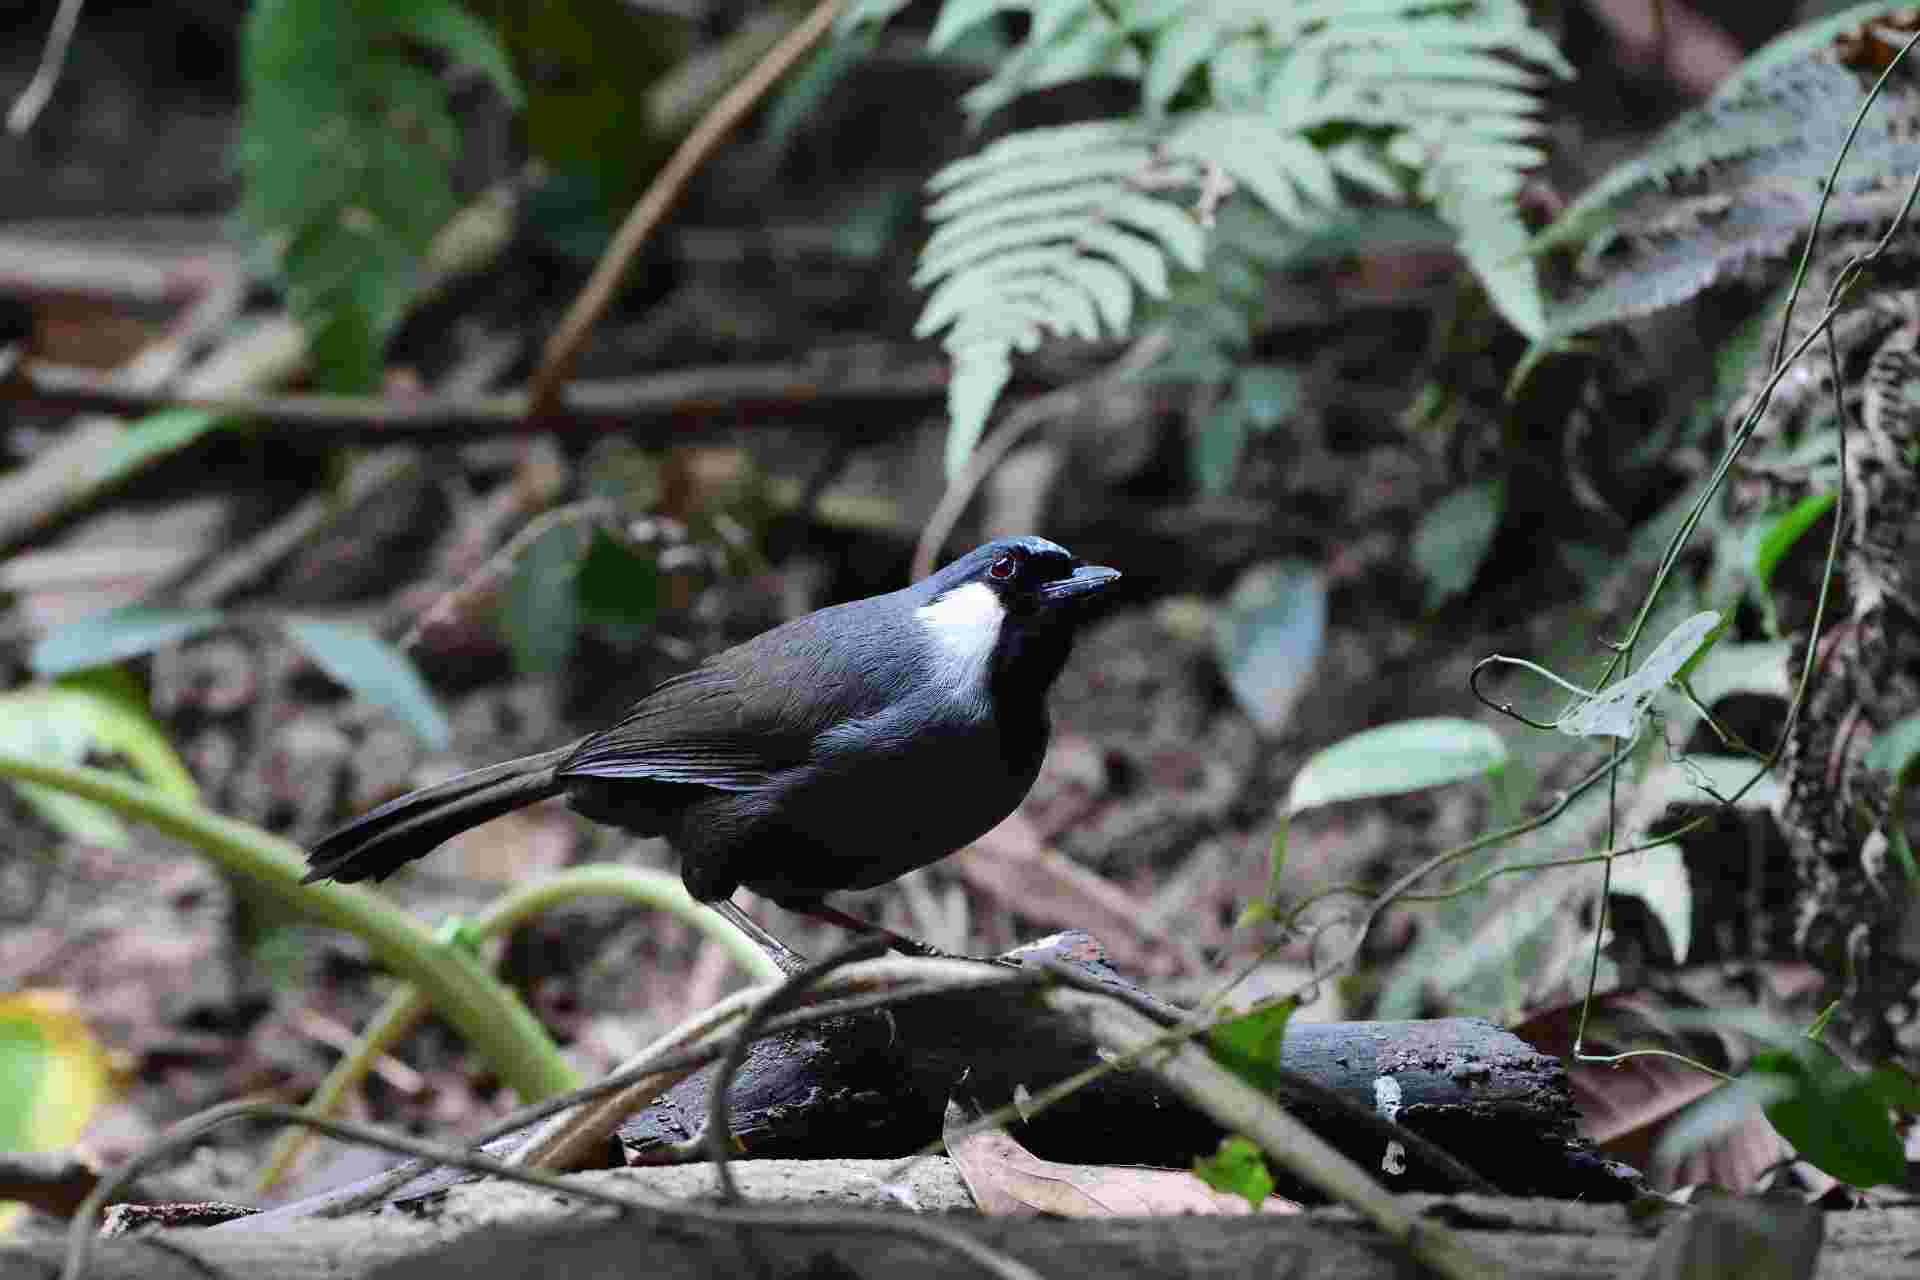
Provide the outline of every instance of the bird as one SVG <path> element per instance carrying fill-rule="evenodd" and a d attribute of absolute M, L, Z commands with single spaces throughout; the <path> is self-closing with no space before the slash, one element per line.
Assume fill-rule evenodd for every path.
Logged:
<path fill-rule="evenodd" d="M 475 770 L 387 802 L 325 836 L 310 851 L 305 882 L 380 880 L 469 827 L 558 794 L 586 818 L 642 836 L 663 836 L 679 854 L 682 881 L 693 899 L 710 905 L 792 972 L 805 962 L 731 901 L 741 885 L 784 908 L 860 933 L 885 935 L 890 946 L 909 955 L 940 952 L 829 905 L 826 894 L 877 887 L 961 849 L 1002 821 L 1027 796 L 1051 738 L 1047 696 L 1096 600 L 1122 577 L 1117 569 L 1087 563 L 1047 538 L 1027 535 L 991 540 L 904 589 L 826 607 L 774 627 L 653 688 L 613 724 L 564 746 Z"/>

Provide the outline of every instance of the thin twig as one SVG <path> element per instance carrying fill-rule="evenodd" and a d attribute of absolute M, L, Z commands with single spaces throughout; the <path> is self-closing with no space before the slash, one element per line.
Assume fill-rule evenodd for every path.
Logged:
<path fill-rule="evenodd" d="M 614 515 L 615 506 L 610 498 L 597 497 L 549 510 L 530 520 L 477 570 L 445 591 L 414 623 L 397 646 L 403 653 L 412 648 L 428 630 L 457 618 L 465 604 L 477 594 L 508 577 L 521 554 L 536 541 L 557 528 L 580 524 L 598 524 Z"/>
<path fill-rule="evenodd" d="M 8 114 L 7 125 L 9 132 L 17 136 L 27 131 L 52 95 L 61 74 L 83 8 L 84 0 L 62 0 L 55 17 L 33 78 L 16 100 Z"/>
<path fill-rule="evenodd" d="M 836 954 L 799 970 L 763 999 L 748 1013 L 731 1041 L 715 1075 L 710 1092 L 707 1128 L 707 1148 L 713 1161 L 721 1202 L 730 1205 L 744 1203 L 729 1163 L 733 1150 L 729 1094 L 730 1086 L 767 1022 L 805 999 L 817 983 L 844 966 L 877 957 L 888 949 L 891 941 L 883 935 L 859 939 Z"/>
<path fill-rule="evenodd" d="M 929 518 L 915 550 L 910 576 L 917 581 L 930 573 L 955 524 L 979 486 L 1015 444 L 1036 428 L 1081 411 L 1088 399 L 1116 383 L 1138 374 L 1160 358 L 1172 341 L 1165 329 L 1152 329 L 1135 341 L 1120 358 L 1085 380 L 1026 401 L 1007 414 L 996 431 L 975 449 L 961 475 L 951 484 Z"/>
<path fill-rule="evenodd" d="M 691 131 L 636 204 L 547 345 L 530 385 L 529 404 L 534 416 L 546 416 L 560 401 L 562 389 L 592 328 L 613 299 L 635 255 L 657 225 L 677 201 L 690 179 L 773 85 L 832 26 L 845 0 L 819 0 L 812 11 L 763 57 L 741 82 L 723 96 Z"/>

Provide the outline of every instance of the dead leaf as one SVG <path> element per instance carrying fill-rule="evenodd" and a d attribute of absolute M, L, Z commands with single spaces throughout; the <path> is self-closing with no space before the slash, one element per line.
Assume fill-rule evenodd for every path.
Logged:
<path fill-rule="evenodd" d="M 1214 1191 L 1189 1171 L 1140 1167 L 1064 1164 L 1034 1156 L 1003 1129 L 995 1128 L 959 1137 L 953 1135 L 969 1121 L 964 1109 L 950 1100 L 945 1116 L 946 1147 L 981 1212 L 989 1216 L 1134 1217 L 1196 1214 L 1213 1215 L 1246 1215 L 1252 1210 L 1239 1195 Z M 1270 1196 L 1261 1212 L 1282 1214 L 1302 1212 L 1302 1206 L 1278 1196 Z"/>
<path fill-rule="evenodd" d="M 1749 1189 L 1764 1172 L 1792 1153 L 1757 1108 L 1745 1122 L 1692 1152 L 1674 1166 L 1653 1169 L 1652 1154 L 1664 1129 L 1688 1106 L 1720 1085 L 1720 1080 L 1679 1062 L 1661 1057 L 1633 1057 L 1616 1066 L 1581 1063 L 1570 1060 L 1573 1028 L 1579 1012 L 1577 1004 L 1535 1013 L 1511 1030 L 1541 1051 L 1566 1058 L 1571 1092 L 1580 1117 L 1580 1132 L 1610 1156 L 1648 1172 L 1650 1180 L 1664 1189 L 1702 1182 L 1737 1192 Z M 1642 1046 L 1674 1048 L 1703 1056 L 1699 1047 L 1675 1043 L 1659 1030 L 1659 996 L 1645 992 L 1615 992 L 1596 999 L 1595 1019 L 1611 1025 L 1603 1042 L 1590 1026 L 1585 1051 L 1599 1055 Z M 1641 1027 L 1644 1033 L 1624 1033 L 1623 1028 Z"/>

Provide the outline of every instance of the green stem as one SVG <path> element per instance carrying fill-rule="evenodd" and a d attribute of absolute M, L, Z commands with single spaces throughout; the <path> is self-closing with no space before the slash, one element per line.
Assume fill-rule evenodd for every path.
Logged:
<path fill-rule="evenodd" d="M 757 982 L 781 981 L 787 976 L 764 951 L 715 911 L 690 897 L 679 877 L 666 872 L 608 864 L 590 864 L 561 871 L 505 895 L 483 911 L 472 924 L 482 938 L 513 930 L 526 920 L 574 898 L 597 895 L 618 898 L 670 913 L 721 945 L 734 963 Z"/>
<path fill-rule="evenodd" d="M 688 922 L 724 949 L 732 961 L 757 982 L 780 981 L 786 976 L 768 955 L 714 911 L 693 900 L 678 877 L 665 872 L 606 864 L 592 864 L 565 870 L 501 896 L 468 925 L 472 935 L 482 941 L 508 934 L 534 917 L 577 897 L 610 896 L 666 912 Z M 420 988 L 407 983 L 391 993 L 353 1048 L 337 1062 L 302 1110 L 320 1118 L 332 1115 L 346 1095 L 364 1081 L 378 1057 L 387 1052 L 417 1024 L 431 1006 Z M 282 1134 L 255 1184 L 257 1194 L 271 1189 L 315 1134 L 310 1128 L 295 1125 Z"/>
<path fill-rule="evenodd" d="M 482 961 L 461 944 L 442 944 L 413 917 L 370 890 L 333 883 L 302 885 L 304 851 L 284 839 L 125 777 L 101 770 L 0 753 L 0 776 L 44 785 L 86 798 L 194 846 L 230 874 L 241 877 L 304 917 L 351 932 L 367 943 L 382 964 L 422 990 L 437 1011 L 462 1034 L 490 1069 L 528 1102 L 571 1089 L 577 1085 L 577 1076 L 522 1001 L 490 975 Z"/>

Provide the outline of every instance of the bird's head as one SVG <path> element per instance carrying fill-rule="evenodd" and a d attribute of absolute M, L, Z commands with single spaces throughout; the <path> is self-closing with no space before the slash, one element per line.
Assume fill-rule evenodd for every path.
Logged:
<path fill-rule="evenodd" d="M 916 587 L 926 601 L 915 612 L 927 628 L 944 663 L 953 668 L 953 678 L 991 679 L 996 685 L 1011 681 L 1036 685 L 1043 693 L 1065 660 L 1075 627 L 1084 615 L 1083 606 L 1122 576 L 1113 568 L 1088 564 L 1048 539 L 1030 535 L 995 540 L 971 551 L 929 577 Z"/>

